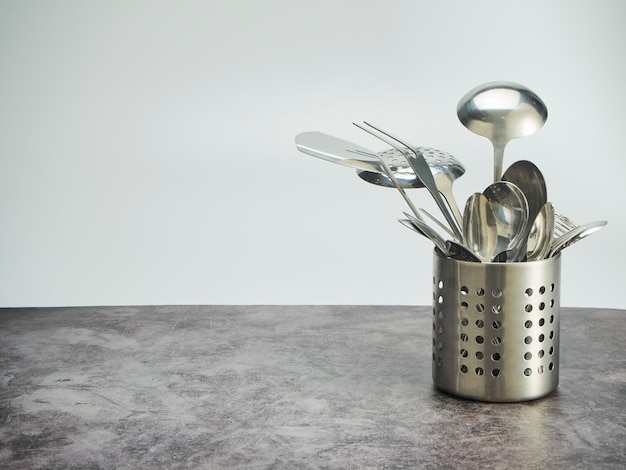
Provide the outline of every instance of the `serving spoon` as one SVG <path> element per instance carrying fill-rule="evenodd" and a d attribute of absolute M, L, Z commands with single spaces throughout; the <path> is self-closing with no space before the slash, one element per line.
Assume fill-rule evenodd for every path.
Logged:
<path fill-rule="evenodd" d="M 494 215 L 497 229 L 497 243 L 495 251 L 496 255 L 516 248 L 527 234 L 526 229 L 528 222 L 528 204 L 525 195 L 515 184 L 504 181 L 498 181 L 488 186 L 483 192 L 483 194 L 489 202 Z M 507 254 L 507 262 L 514 261 L 514 259 Z"/>

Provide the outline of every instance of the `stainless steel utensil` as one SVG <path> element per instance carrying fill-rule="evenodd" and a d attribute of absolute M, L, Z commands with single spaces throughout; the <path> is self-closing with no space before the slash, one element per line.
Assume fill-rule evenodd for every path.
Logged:
<path fill-rule="evenodd" d="M 295 139 L 296 145 L 301 152 L 338 164 L 358 169 L 382 173 L 386 175 L 400 193 L 403 198 L 417 218 L 422 218 L 402 187 L 398 184 L 393 173 L 382 159 L 374 152 L 358 145 L 330 135 L 315 131 L 298 134 Z"/>
<path fill-rule="evenodd" d="M 527 236 L 526 227 L 528 223 L 528 204 L 525 195 L 515 184 L 505 181 L 498 181 L 490 185 L 483 191 L 483 195 L 487 198 L 494 213 L 496 222 L 498 239 L 495 251 L 496 255 L 513 249 L 518 246 L 523 238 Z M 507 253 L 507 261 L 517 261 L 515 259 L 510 258 Z"/>
<path fill-rule="evenodd" d="M 561 214 L 555 214 L 555 224 L 554 228 L 553 241 L 570 231 L 577 228 L 577 224 L 575 224 L 572 220 L 565 216 Z"/>
<path fill-rule="evenodd" d="M 465 246 L 452 240 L 446 240 L 446 244 L 450 257 L 457 260 L 473 262 L 481 262 L 480 258 Z"/>
<path fill-rule="evenodd" d="M 468 199 L 465 206 L 463 220 L 463 244 L 477 256 L 482 262 L 490 262 L 494 256 L 498 241 L 498 237 L 496 217 L 486 196 L 480 193 L 474 193 Z"/>
<path fill-rule="evenodd" d="M 363 124 L 354 123 L 354 125 L 377 138 L 390 145 L 404 154 L 415 174 L 419 177 L 434 199 L 452 229 L 458 240 L 462 240 L 462 233 L 460 227 L 460 222 L 456 218 L 444 199 L 438 187 L 428 164 L 421 153 L 414 147 L 387 132 L 368 123 L 364 122 Z M 451 199 L 454 196 L 450 195 Z"/>
<path fill-rule="evenodd" d="M 437 188 L 446 201 L 459 225 L 461 224 L 462 216 L 454 198 L 452 188 L 453 182 L 465 173 L 465 167 L 449 153 L 429 147 L 419 146 L 415 149 L 422 154 L 427 162 L 433 175 Z M 383 159 L 394 174 L 399 184 L 405 188 L 423 188 L 424 184 L 415 173 L 402 152 L 395 149 L 390 149 L 377 154 Z M 357 171 L 359 177 L 370 183 L 386 187 L 393 187 L 392 183 L 386 175 L 368 171 Z"/>
<path fill-rule="evenodd" d="M 517 260 L 523 259 L 527 254 L 526 242 L 533 222 L 543 207 L 547 202 L 547 190 L 545 180 L 540 170 L 530 161 L 523 160 L 515 162 L 509 166 L 502 176 L 502 180 L 510 182 L 516 185 L 525 194 L 528 205 L 528 217 L 529 223 L 527 226 L 526 232 L 521 238 L 521 243 L 512 249 L 509 255 L 512 259 Z"/>
<path fill-rule="evenodd" d="M 399 219 L 399 222 L 403 225 L 420 234 L 431 240 L 446 256 L 450 255 L 447 248 L 446 241 L 434 230 L 424 222 L 414 217 L 410 217 L 409 219 Z"/>
<path fill-rule="evenodd" d="M 552 243 L 554 231 L 555 219 L 554 207 L 550 202 L 546 202 L 535 218 L 528 233 L 526 246 L 527 251 L 526 258 L 527 261 L 535 261 L 544 259 L 549 252 Z"/>
<path fill-rule="evenodd" d="M 457 115 L 462 124 L 471 131 L 489 139 L 492 143 L 494 150 L 494 182 L 501 179 L 504 150 L 510 140 L 530 135 L 538 131 L 543 125 L 547 118 L 547 107 L 536 94 L 524 86 L 511 82 L 491 82 L 476 87 L 462 97 L 457 106 Z"/>
<path fill-rule="evenodd" d="M 548 257 L 553 257 L 559 254 L 564 249 L 570 246 L 597 231 L 606 225 L 608 221 L 597 221 L 582 225 L 581 225 L 571 230 L 553 241 Z"/>

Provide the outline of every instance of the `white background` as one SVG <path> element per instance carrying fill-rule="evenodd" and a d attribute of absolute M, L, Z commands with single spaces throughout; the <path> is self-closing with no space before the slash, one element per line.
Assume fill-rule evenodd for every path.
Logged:
<path fill-rule="evenodd" d="M 407 206 L 395 191 L 363 183 L 351 170 L 297 152 L 293 137 L 302 131 L 319 130 L 380 151 L 385 148 L 350 124 L 367 119 L 415 143 L 448 151 L 464 163 L 468 171 L 454 186 L 459 203 L 492 182 L 492 148 L 488 140 L 467 131 L 456 118 L 456 102 L 471 88 L 492 80 L 512 80 L 533 89 L 549 107 L 548 122 L 537 134 L 511 142 L 505 151 L 505 167 L 517 159 L 530 159 L 543 171 L 555 209 L 580 223 L 608 219 L 608 227 L 563 252 L 562 305 L 624 308 L 626 133 L 625 3 L 620 1 L 385 1 L 351 0 L 261 1 L 4 1 L 0 3 L 0 306 L 180 304 L 431 304 L 431 243 L 396 223 Z M 429 194 L 416 190 L 409 193 L 417 206 L 432 208 Z"/>

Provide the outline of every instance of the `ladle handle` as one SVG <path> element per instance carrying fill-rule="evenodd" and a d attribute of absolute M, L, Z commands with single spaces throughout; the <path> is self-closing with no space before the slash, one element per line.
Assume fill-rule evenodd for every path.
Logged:
<path fill-rule="evenodd" d="M 500 181 L 502 177 L 503 167 L 504 150 L 507 143 L 500 143 L 494 142 L 493 146 L 494 148 L 494 182 Z"/>

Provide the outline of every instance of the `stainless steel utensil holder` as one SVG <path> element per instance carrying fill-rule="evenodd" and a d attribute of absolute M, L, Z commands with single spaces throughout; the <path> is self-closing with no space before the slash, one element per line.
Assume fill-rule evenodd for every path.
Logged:
<path fill-rule="evenodd" d="M 559 366 L 560 255 L 539 261 L 511 263 L 484 263 L 460 261 L 446 257 L 435 248 L 433 267 L 433 319 L 432 372 L 435 386 L 444 391 L 460 397 L 489 402 L 515 402 L 537 399 L 555 390 L 558 386 Z"/>

